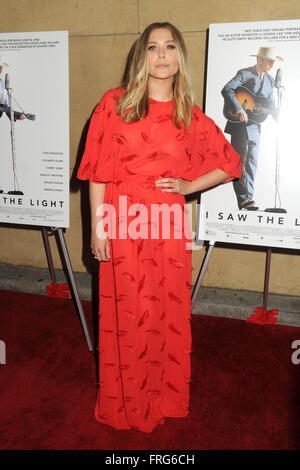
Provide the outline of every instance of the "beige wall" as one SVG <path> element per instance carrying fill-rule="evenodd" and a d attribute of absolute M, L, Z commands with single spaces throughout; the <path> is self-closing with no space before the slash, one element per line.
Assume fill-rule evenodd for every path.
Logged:
<path fill-rule="evenodd" d="M 160 0 L 9 0 L 0 0 L 1 21 L 0 32 L 69 30 L 70 80 L 70 165 L 71 189 L 70 226 L 65 235 L 74 271 L 94 269 L 89 251 L 85 228 L 88 223 L 88 213 L 86 188 L 80 191 L 74 174 L 80 158 L 85 127 L 92 110 L 103 93 L 108 89 L 118 85 L 129 48 L 139 33 L 152 21 L 171 21 L 182 31 L 189 50 L 193 69 L 193 83 L 197 104 L 202 106 L 205 55 L 207 31 L 210 23 L 291 19 L 300 18 L 300 0 L 264 0 Z M 204 279 L 204 285 L 240 289 L 263 291 L 266 250 L 250 248 L 237 249 L 216 247 Z M 0 227 L 0 262 L 47 267 L 41 234 L 38 230 L 26 230 L 22 228 Z M 300 257 L 293 251 L 272 254 L 270 292 L 300 295 Z M 204 249 L 193 252 L 194 282 L 204 256 Z M 51 240 L 56 267 L 61 267 L 54 240 Z"/>

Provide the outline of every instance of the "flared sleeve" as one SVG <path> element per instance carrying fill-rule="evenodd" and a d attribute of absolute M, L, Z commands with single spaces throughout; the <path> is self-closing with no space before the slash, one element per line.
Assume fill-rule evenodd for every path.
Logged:
<path fill-rule="evenodd" d="M 239 155 L 227 140 L 220 128 L 216 125 L 214 121 L 205 115 L 198 106 L 194 106 L 191 126 L 189 131 L 191 135 L 191 145 L 189 159 L 189 165 L 185 170 L 183 178 L 193 181 L 199 177 L 216 169 L 220 169 L 230 176 L 227 181 L 241 177 L 241 163 Z"/>
<path fill-rule="evenodd" d="M 114 107 L 116 102 L 116 98 L 113 94 L 113 90 L 108 90 L 102 97 L 99 103 L 96 107 L 92 115 L 86 140 L 84 153 L 77 173 L 77 178 L 83 180 L 88 180 L 97 183 L 113 181 L 114 165 L 115 158 L 113 145 L 111 143 L 112 120 L 115 113 Z"/>

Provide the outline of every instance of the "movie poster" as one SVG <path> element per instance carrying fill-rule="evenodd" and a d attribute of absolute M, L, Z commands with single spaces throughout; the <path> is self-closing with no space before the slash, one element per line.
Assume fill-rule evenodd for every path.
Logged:
<path fill-rule="evenodd" d="M 64 31 L 52 32 L 0 33 L 0 122 L 1 163 L 0 180 L 0 222 L 55 227 L 69 227 L 69 86 L 68 63 L 68 33 Z"/>
<path fill-rule="evenodd" d="M 197 234 L 198 240 L 205 240 L 300 249 L 300 186 L 299 182 L 300 166 L 299 123 L 300 96 L 298 91 L 300 80 L 300 20 L 220 24 L 210 24 L 209 37 L 207 84 L 205 113 L 219 126 L 241 157 L 243 172 L 240 180 L 223 184 L 202 194 Z"/>

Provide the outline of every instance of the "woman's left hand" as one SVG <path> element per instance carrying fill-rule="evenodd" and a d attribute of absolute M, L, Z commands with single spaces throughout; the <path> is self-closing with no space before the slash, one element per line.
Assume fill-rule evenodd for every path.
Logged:
<path fill-rule="evenodd" d="M 186 195 L 190 193 L 190 186 L 191 182 L 182 178 L 174 178 L 171 177 L 167 178 L 161 178 L 155 181 L 156 185 L 156 186 L 160 187 L 162 191 L 167 192 L 175 192 L 182 195 Z"/>

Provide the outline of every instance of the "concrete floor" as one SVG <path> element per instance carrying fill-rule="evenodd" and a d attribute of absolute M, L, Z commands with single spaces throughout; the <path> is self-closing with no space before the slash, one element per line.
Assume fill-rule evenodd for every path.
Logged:
<path fill-rule="evenodd" d="M 229 289 L 225 289 L 201 287 L 198 294 L 192 313 L 195 314 L 227 317 L 239 319 L 245 319 L 250 316 L 255 308 L 263 305 L 263 293 L 247 291 L 238 291 Z M 46 285 L 51 284 L 51 277 L 48 269 L 41 269 L 25 266 L 20 266 L 4 264 L 0 264 L 0 289 L 31 293 L 42 295 L 46 295 Z M 267 309 L 279 309 L 278 323 L 293 326 L 300 326 L 300 297 L 270 294 L 269 293 Z M 81 300 L 92 300 L 92 295 L 95 290 L 92 286 L 97 286 L 97 274 L 92 275 L 85 273 L 74 273 L 75 279 L 79 294 Z M 67 279 L 63 270 L 56 270 L 56 283 L 66 283 Z"/>

